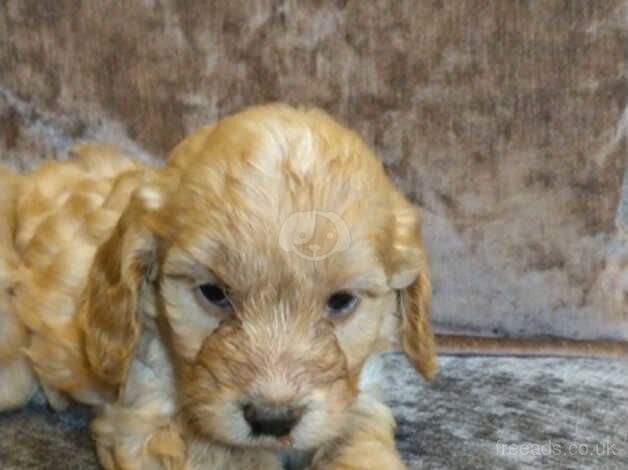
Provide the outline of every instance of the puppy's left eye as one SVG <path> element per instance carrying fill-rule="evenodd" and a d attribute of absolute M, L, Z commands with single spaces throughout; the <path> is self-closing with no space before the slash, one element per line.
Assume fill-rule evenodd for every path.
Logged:
<path fill-rule="evenodd" d="M 333 316 L 339 316 L 351 312 L 355 307 L 357 305 L 358 299 L 355 295 L 345 291 L 339 291 L 332 294 L 328 299 L 326 303 L 326 308 L 329 314 Z"/>
<path fill-rule="evenodd" d="M 199 285 L 199 290 L 203 297 L 209 302 L 217 306 L 224 307 L 228 306 L 230 302 L 229 298 L 225 290 L 221 287 L 217 285 L 209 283 Z"/>

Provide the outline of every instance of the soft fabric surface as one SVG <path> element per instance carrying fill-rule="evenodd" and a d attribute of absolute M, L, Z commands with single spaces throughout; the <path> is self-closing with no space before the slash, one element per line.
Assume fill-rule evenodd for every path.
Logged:
<path fill-rule="evenodd" d="M 400 354 L 387 356 L 388 371 L 393 372 L 386 386 L 398 422 L 397 437 L 398 445 L 411 469 L 532 469 L 536 468 L 605 469 L 625 469 L 628 461 L 628 362 L 587 359 L 440 357 L 438 377 L 430 384 L 421 381 Z M 98 468 L 85 426 L 89 415 L 86 410 L 78 408 L 62 413 L 52 413 L 36 398 L 27 409 L 0 415 L 0 466 L 3 470 L 83 469 Z"/>

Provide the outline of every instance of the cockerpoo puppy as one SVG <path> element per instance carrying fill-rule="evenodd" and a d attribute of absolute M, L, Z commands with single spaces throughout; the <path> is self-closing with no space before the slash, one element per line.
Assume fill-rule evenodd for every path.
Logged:
<path fill-rule="evenodd" d="M 381 399 L 376 355 L 399 344 L 415 368 L 426 378 L 434 371 L 434 340 L 428 318 L 430 283 L 417 212 L 392 185 L 375 155 L 356 134 L 342 127 L 322 111 L 278 105 L 254 107 L 197 130 L 176 147 L 162 169 L 141 164 L 104 145 L 77 146 L 70 161 L 48 163 L 28 175 L 0 171 L 0 410 L 23 405 L 39 385 L 54 408 L 64 407 L 68 397 L 96 408 L 91 430 L 101 464 L 108 469 L 220 469 L 396 470 L 405 468 L 394 446 L 392 414 Z"/>

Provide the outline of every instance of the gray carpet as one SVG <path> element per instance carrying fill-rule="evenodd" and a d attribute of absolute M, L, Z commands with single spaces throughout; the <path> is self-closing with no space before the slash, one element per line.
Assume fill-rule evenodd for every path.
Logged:
<path fill-rule="evenodd" d="M 394 354 L 386 358 L 391 374 L 388 391 L 398 422 L 397 437 L 398 445 L 411 469 L 533 469 L 537 468 L 602 469 L 628 469 L 628 362 L 589 359 L 440 357 L 438 377 L 430 384 L 423 383 L 408 366 L 402 356 Z M 20 469 L 91 469 L 97 466 L 85 426 L 90 413 L 80 407 L 61 414 L 51 413 L 41 401 L 34 400 L 27 409 L 0 415 L 0 466 L 3 470 Z"/>

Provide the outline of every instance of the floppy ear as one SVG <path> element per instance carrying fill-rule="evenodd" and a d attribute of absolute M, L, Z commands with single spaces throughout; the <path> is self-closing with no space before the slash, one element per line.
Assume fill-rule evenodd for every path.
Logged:
<path fill-rule="evenodd" d="M 417 371 L 426 379 L 430 379 L 436 367 L 435 358 L 435 344 L 434 337 L 429 320 L 429 305 L 431 290 L 428 262 L 424 250 L 419 221 L 415 210 L 398 192 L 395 196 L 394 225 L 395 229 L 393 245 L 393 271 L 391 275 L 391 286 L 399 291 L 399 339 L 404 352 Z"/>
<path fill-rule="evenodd" d="M 107 240 L 98 247 L 82 294 L 78 320 L 83 336 L 83 346 L 88 361 L 91 368 L 101 380 L 110 385 L 120 385 L 124 379 L 140 334 L 139 302 L 141 294 L 151 280 L 155 255 L 155 239 L 142 222 L 142 205 L 138 198 L 133 197 Z"/>

